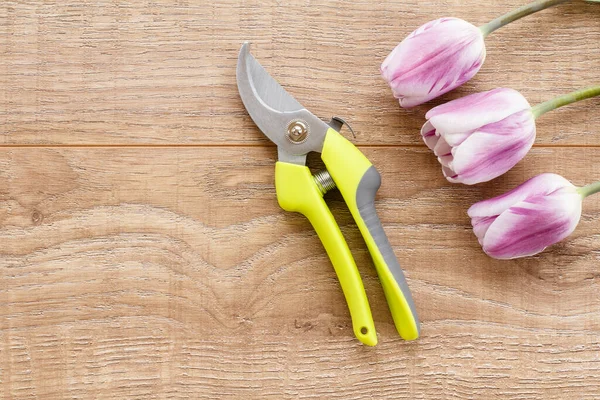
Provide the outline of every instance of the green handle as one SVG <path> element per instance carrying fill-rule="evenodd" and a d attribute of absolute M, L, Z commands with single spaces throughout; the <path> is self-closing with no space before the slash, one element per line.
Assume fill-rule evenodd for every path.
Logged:
<path fill-rule="evenodd" d="M 357 338 L 366 345 L 373 346 L 377 344 L 377 336 L 365 290 L 356 265 L 346 242 L 331 212 L 323 199 L 323 194 L 318 188 L 309 169 L 305 166 L 281 162 L 277 162 L 275 174 L 277 197 L 280 205 L 285 211 L 299 212 L 308 218 L 320 239 L 332 263 L 341 285 L 352 318 L 353 330 Z"/>
<path fill-rule="evenodd" d="M 326 136 L 322 153 L 322 158 L 330 174 L 345 200 L 367 245 L 379 277 L 397 330 L 402 338 L 406 340 L 413 340 L 419 337 L 420 331 L 418 318 L 411 294 L 402 271 L 376 212 L 374 202 L 376 193 L 381 183 L 380 176 L 376 169 L 362 153 L 350 142 L 333 129 L 329 129 Z"/>

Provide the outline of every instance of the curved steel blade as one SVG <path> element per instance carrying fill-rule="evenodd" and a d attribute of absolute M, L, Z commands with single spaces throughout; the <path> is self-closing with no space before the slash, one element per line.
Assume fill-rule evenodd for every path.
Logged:
<path fill-rule="evenodd" d="M 249 52 L 249 43 L 247 42 L 242 45 L 239 56 L 236 73 L 238 89 L 241 98 L 251 118 L 266 136 L 279 147 L 280 160 L 282 155 L 302 156 L 311 151 L 321 152 L 326 132 L 329 126 L 307 110 L 275 81 Z M 296 120 L 302 120 L 308 125 L 309 133 L 305 142 L 297 143 L 290 141 L 286 135 L 289 124 Z"/>
<path fill-rule="evenodd" d="M 245 43 L 242 48 L 241 52 L 244 52 L 248 74 L 252 86 L 255 90 L 257 97 L 269 107 L 279 112 L 294 111 L 302 110 L 304 107 L 294 98 L 273 78 L 265 70 L 249 51 L 249 44 Z"/>

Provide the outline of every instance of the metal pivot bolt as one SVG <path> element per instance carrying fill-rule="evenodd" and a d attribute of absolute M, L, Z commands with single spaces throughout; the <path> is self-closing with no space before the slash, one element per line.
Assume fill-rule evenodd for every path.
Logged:
<path fill-rule="evenodd" d="M 302 120 L 293 120 L 288 124 L 287 131 L 287 137 L 292 143 L 299 144 L 303 143 L 306 141 L 309 134 L 308 124 Z"/>

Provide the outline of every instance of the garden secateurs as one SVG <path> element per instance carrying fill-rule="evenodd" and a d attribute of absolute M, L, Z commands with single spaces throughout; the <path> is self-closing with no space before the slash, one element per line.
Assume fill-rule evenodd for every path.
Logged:
<path fill-rule="evenodd" d="M 268 74 L 256 59 L 250 54 L 249 43 L 244 43 L 239 54 L 237 69 L 237 83 L 240 96 L 250 116 L 263 133 L 278 146 L 278 159 L 275 166 L 275 187 L 279 205 L 286 211 L 299 212 L 307 217 L 317 233 L 332 263 L 342 288 L 350 312 L 354 333 L 362 343 L 373 346 L 377 344 L 377 336 L 368 301 L 359 272 L 343 235 L 323 197 L 327 191 L 336 188 L 340 191 L 366 243 L 381 282 L 397 331 L 404 340 L 415 340 L 420 334 L 419 322 L 413 300 L 404 276 L 376 212 L 374 199 L 381 182 L 380 174 L 364 155 L 349 141 L 339 133 L 344 120 L 334 118 L 327 124 L 306 109 Z M 319 152 L 327 170 L 313 174 L 306 165 L 306 157 L 309 152 Z"/>

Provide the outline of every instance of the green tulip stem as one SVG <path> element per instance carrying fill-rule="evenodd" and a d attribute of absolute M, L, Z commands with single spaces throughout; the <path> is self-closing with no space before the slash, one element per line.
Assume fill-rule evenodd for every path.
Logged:
<path fill-rule="evenodd" d="M 547 112 L 566 105 L 582 100 L 594 97 L 600 95 L 600 85 L 578 90 L 555 98 L 539 104 L 533 107 L 532 111 L 536 119 L 537 118 Z"/>
<path fill-rule="evenodd" d="M 538 0 L 514 10 L 495 19 L 479 27 L 484 37 L 509 23 L 552 6 L 568 1 L 570 0 Z"/>
<path fill-rule="evenodd" d="M 583 198 L 584 198 L 595 193 L 600 192 L 600 181 L 578 188 L 577 190 L 582 197 Z"/>

